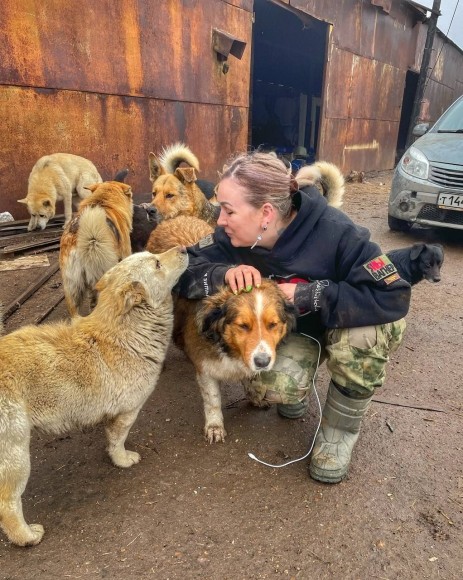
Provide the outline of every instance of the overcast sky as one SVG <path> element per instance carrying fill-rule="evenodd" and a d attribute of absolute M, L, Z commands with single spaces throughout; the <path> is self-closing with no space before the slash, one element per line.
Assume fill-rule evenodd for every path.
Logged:
<path fill-rule="evenodd" d="M 463 50 L 463 0 L 441 0 L 441 15 L 438 19 L 437 25 L 439 29 L 445 34 Z M 418 3 L 431 8 L 433 4 L 433 0 L 417 0 Z M 451 22 L 456 6 L 457 8 L 451 24 Z"/>

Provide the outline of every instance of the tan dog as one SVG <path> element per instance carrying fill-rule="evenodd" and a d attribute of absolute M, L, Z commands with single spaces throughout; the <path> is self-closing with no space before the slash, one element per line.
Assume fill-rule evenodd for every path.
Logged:
<path fill-rule="evenodd" d="M 302 167 L 297 173 L 295 177 L 300 189 L 309 186 L 320 184 L 324 195 L 329 205 L 339 209 L 343 203 L 343 198 L 345 190 L 345 184 L 343 175 L 338 167 L 331 163 L 323 161 L 318 161 L 313 164 Z"/>
<path fill-rule="evenodd" d="M 152 190 L 152 204 L 163 219 L 170 219 L 180 215 L 195 216 L 215 226 L 219 211 L 219 207 L 209 202 L 202 190 L 198 187 L 196 174 L 199 170 L 199 162 L 197 158 L 187 146 L 181 143 L 177 143 L 165 149 L 159 158 L 153 153 L 149 152 L 149 159 L 150 179 L 153 183 Z M 178 167 L 182 162 L 190 167 Z"/>
<path fill-rule="evenodd" d="M 30 475 L 30 432 L 32 427 L 56 435 L 105 421 L 109 456 L 116 466 L 126 468 L 141 461 L 139 454 L 125 449 L 125 440 L 141 408 L 156 385 L 170 340 L 173 323 L 171 290 L 188 264 L 187 252 L 176 248 L 162 255 L 141 252 L 128 257 L 106 273 L 98 284 L 99 300 L 95 310 L 85 318 L 77 317 L 69 323 L 58 323 L 41 326 L 26 326 L 0 339 L 0 363 L 2 370 L 0 377 L 0 524 L 10 541 L 20 546 L 35 545 L 41 541 L 44 531 L 40 524 L 27 524 L 23 516 L 21 498 Z"/>
<path fill-rule="evenodd" d="M 26 204 L 31 217 L 28 227 L 28 231 L 45 228 L 47 223 L 56 214 L 56 201 L 63 201 L 64 207 L 65 225 L 71 220 L 73 196 L 83 199 L 89 196 L 88 185 L 102 182 L 102 179 L 93 163 L 82 157 L 65 153 L 54 153 L 40 158 L 33 167 L 29 177 L 28 186 L 28 192 L 26 198 L 18 200 L 19 203 Z"/>
<path fill-rule="evenodd" d="M 89 186 L 91 195 L 82 201 L 77 215 L 66 227 L 61 238 L 59 259 L 65 297 L 70 316 L 78 314 L 86 295 L 90 295 L 92 308 L 96 301 L 95 285 L 105 272 L 124 258 L 131 254 L 131 236 L 133 211 L 132 191 L 129 185 L 113 181 Z"/>
<path fill-rule="evenodd" d="M 294 325 L 294 307 L 287 301 L 276 283 L 264 279 L 260 288 L 255 288 L 249 293 L 233 294 L 229 288 L 224 288 L 215 294 L 200 301 L 193 301 L 181 298 L 176 301 L 175 310 L 174 342 L 183 349 L 195 367 L 197 379 L 203 399 L 205 418 L 204 434 L 210 443 L 224 441 L 226 434 L 221 407 L 220 382 L 225 381 L 240 381 L 246 378 L 251 378 L 259 372 L 272 370 L 275 360 L 277 346 Z"/>
<path fill-rule="evenodd" d="M 175 246 L 191 246 L 195 244 L 200 240 L 213 232 L 214 228 L 206 222 L 195 217 L 179 216 L 172 219 L 162 221 L 150 235 L 146 248 L 149 252 L 158 253 L 163 252 Z"/>

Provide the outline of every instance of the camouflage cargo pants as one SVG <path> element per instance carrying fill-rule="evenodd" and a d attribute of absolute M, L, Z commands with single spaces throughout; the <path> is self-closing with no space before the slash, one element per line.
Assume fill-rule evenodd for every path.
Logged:
<path fill-rule="evenodd" d="M 367 327 L 344 329 L 330 329 L 325 332 L 319 347 L 316 341 L 305 335 L 292 333 L 278 349 L 275 364 L 271 371 L 261 373 L 252 379 L 244 382 L 244 386 L 248 396 L 253 403 L 260 405 L 279 403 L 292 404 L 302 401 L 308 394 L 313 382 L 318 365 L 325 360 L 333 381 L 338 385 L 362 397 L 372 395 L 375 389 L 384 383 L 386 365 L 389 360 L 389 354 L 395 351 L 402 342 L 406 324 L 404 319 L 396 322 Z"/>

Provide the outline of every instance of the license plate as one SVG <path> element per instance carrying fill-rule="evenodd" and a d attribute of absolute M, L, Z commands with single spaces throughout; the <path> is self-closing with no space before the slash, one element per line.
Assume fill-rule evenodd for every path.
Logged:
<path fill-rule="evenodd" d="M 437 201 L 437 205 L 441 208 L 451 208 L 451 209 L 463 211 L 463 195 L 450 193 L 439 193 Z"/>

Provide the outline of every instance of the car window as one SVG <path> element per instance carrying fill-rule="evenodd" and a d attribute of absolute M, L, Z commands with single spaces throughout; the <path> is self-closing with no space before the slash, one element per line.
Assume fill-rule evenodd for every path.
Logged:
<path fill-rule="evenodd" d="M 463 133 L 463 99 L 460 98 L 446 111 L 436 123 L 433 129 L 434 132 L 453 132 Z"/>

